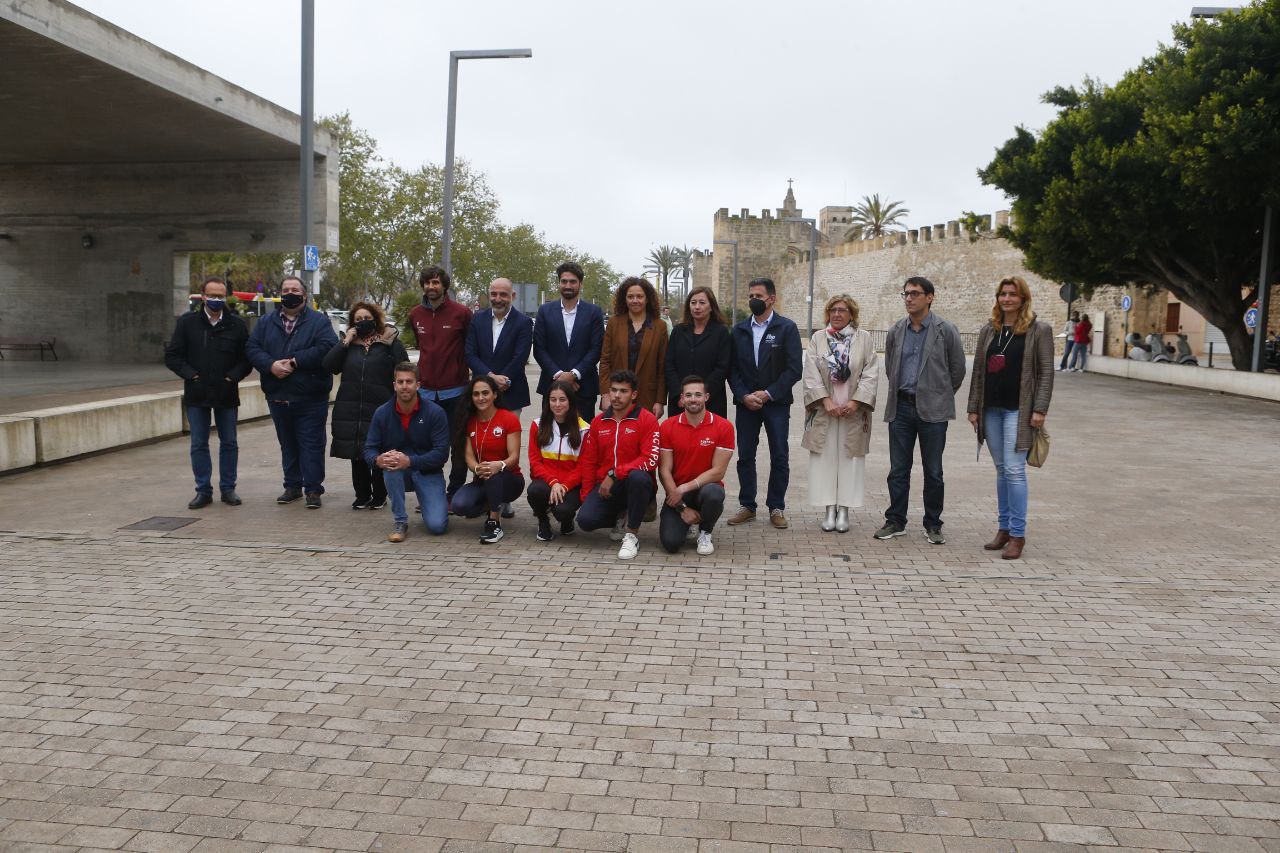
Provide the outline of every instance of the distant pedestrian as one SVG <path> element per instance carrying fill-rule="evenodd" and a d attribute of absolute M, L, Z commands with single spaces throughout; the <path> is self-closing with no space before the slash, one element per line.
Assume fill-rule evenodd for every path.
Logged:
<path fill-rule="evenodd" d="M 409 360 L 405 348 L 398 338 L 395 328 L 386 325 L 383 310 L 375 303 L 360 301 L 353 304 L 348 313 L 348 328 L 340 340 L 324 358 L 323 365 L 331 373 L 341 377 L 332 412 L 330 456 L 350 460 L 352 481 L 355 494 L 351 509 L 380 509 L 386 505 L 387 494 L 381 469 L 368 465 L 364 457 L 365 438 L 374 412 L 394 396 L 393 373 L 396 365 Z"/>
<path fill-rule="evenodd" d="M 320 509 L 325 473 L 325 427 L 333 375 L 323 368 L 323 359 L 338 342 L 328 316 L 307 306 L 307 288 L 300 278 L 290 275 L 280 282 L 281 299 L 278 310 L 259 319 L 248 339 L 247 352 L 250 361 L 258 372 L 280 446 L 285 489 L 277 499 L 278 504 L 287 504 L 305 496 L 306 508 Z"/>
<path fill-rule="evenodd" d="M 631 370 L 638 379 L 636 402 L 660 419 L 666 403 L 666 382 L 664 368 L 669 336 L 661 320 L 658 296 L 652 285 L 642 277 L 628 277 L 617 288 L 614 295 L 612 310 L 604 335 L 600 359 L 599 374 L 606 377 L 618 370 Z M 607 411 L 611 406 L 609 393 L 601 395 L 600 411 Z"/>
<path fill-rule="evenodd" d="M 534 327 L 533 354 L 542 371 L 536 390 L 545 395 L 554 381 L 567 381 L 574 387 L 578 411 L 587 417 L 593 412 L 600 387 L 598 369 L 604 336 L 604 317 L 600 308 L 581 299 L 584 272 L 581 266 L 572 262 L 563 262 L 555 270 L 561 299 L 540 305 Z"/>
<path fill-rule="evenodd" d="M 419 280 L 423 292 L 421 303 L 410 310 L 409 321 L 419 354 L 418 364 L 420 389 L 442 408 L 451 423 L 456 409 L 465 391 L 468 375 L 465 357 L 465 342 L 472 316 L 471 309 L 450 297 L 451 279 L 448 272 L 437 266 L 429 266 L 420 273 Z M 467 472 L 464 459 L 451 459 L 446 492 L 450 498 L 465 481 Z"/>
<path fill-rule="evenodd" d="M 889 425 L 890 470 L 887 480 L 890 504 L 885 513 L 885 524 L 873 536 L 879 540 L 905 535 L 913 458 L 917 439 L 924 473 L 923 494 L 924 511 L 923 520 L 927 540 L 932 544 L 945 544 L 941 516 L 944 505 L 943 455 L 949 421 L 955 419 L 955 395 L 963 382 L 966 369 L 962 340 L 954 325 L 931 312 L 936 287 L 926 277 L 916 276 L 906 279 L 901 295 L 908 315 L 897 322 L 887 334 L 884 361 L 888 394 L 884 417 Z"/>
<path fill-rule="evenodd" d="M 985 439 L 997 472 L 998 531 L 992 541 L 984 545 L 985 550 L 1001 550 L 1002 559 L 1021 558 L 1025 545 L 1028 499 L 1026 460 L 1036 432 L 1043 427 L 1051 399 L 1054 381 L 1052 328 L 1034 317 L 1031 292 L 1024 279 L 1012 275 L 1000 281 L 990 323 L 984 325 L 978 337 L 968 401 L 968 419 L 976 431 L 980 445 Z"/>
<path fill-rule="evenodd" d="M 248 327 L 227 305 L 227 285 L 220 277 L 210 277 L 202 284 L 200 306 L 177 319 L 173 334 L 165 350 L 165 365 L 184 380 L 183 400 L 190 429 L 190 454 L 196 494 L 188 505 L 189 510 L 199 509 L 212 503 L 212 464 L 209 447 L 211 421 L 216 427 L 219 444 L 219 488 L 222 502 L 237 507 L 243 503 L 236 492 L 238 460 L 237 426 L 239 401 L 238 385 L 252 370 L 246 352 Z"/>
<path fill-rule="evenodd" d="M 695 375 L 703 377 L 707 398 L 706 409 L 722 417 L 727 417 L 727 403 L 726 386 L 731 358 L 730 329 L 718 305 L 714 292 L 708 287 L 701 286 L 691 290 L 686 300 L 681 322 L 674 327 L 668 343 L 664 368 L 668 399 L 668 414 L 674 417 L 680 410 L 681 384 L 684 377 Z"/>
<path fill-rule="evenodd" d="M 806 414 L 802 446 L 809 450 L 809 504 L 825 508 L 822 531 L 849 531 L 849 510 L 863 506 L 865 457 L 868 452 L 880 371 L 871 333 L 859 327 L 859 307 L 849 294 L 839 294 L 828 299 L 824 307 L 824 328 L 814 331 L 804 364 L 803 385 Z"/>
<path fill-rule="evenodd" d="M 731 333 L 731 361 L 729 382 L 736 408 L 736 439 L 738 447 L 739 510 L 727 523 L 732 526 L 748 522 L 756 518 L 757 502 L 756 460 L 761 428 L 766 432 L 770 464 L 766 501 L 772 526 L 780 530 L 790 526 L 785 514 L 785 497 L 789 482 L 789 418 L 793 397 L 793 387 L 802 375 L 802 348 L 796 324 L 775 311 L 776 289 L 772 279 L 761 277 L 751 281 L 747 290 L 751 315 L 734 326 Z"/>
<path fill-rule="evenodd" d="M 1075 329 L 1080 317 L 1079 312 L 1072 312 L 1071 316 L 1066 322 L 1064 326 L 1064 348 L 1062 358 L 1057 370 L 1060 372 L 1067 369 L 1069 359 L 1072 353 L 1074 346 L 1074 339 Z"/>
<path fill-rule="evenodd" d="M 1082 315 L 1074 330 L 1074 344 L 1070 367 L 1071 372 L 1082 372 L 1086 369 L 1093 327 L 1088 315 Z M 1079 367 L 1076 365 L 1078 359 Z"/>
<path fill-rule="evenodd" d="M 663 305 L 661 312 L 661 318 L 665 326 L 668 337 L 670 336 L 673 330 L 674 324 L 671 314 L 671 310 L 669 306 Z"/>

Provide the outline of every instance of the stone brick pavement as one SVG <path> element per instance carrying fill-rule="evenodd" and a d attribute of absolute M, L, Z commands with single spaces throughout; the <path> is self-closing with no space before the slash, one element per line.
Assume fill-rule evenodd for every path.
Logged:
<path fill-rule="evenodd" d="M 954 424 L 947 459 L 949 545 L 931 548 L 920 535 L 874 543 L 887 464 L 882 427 L 868 463 L 869 499 L 850 535 L 821 534 L 803 499 L 804 453 L 794 446 L 793 528 L 778 533 L 759 523 L 719 534 L 714 558 L 657 553 L 654 530 L 645 530 L 640 560 L 618 564 L 604 535 L 537 543 L 524 505 L 500 548 L 480 547 L 474 522 L 430 541 L 418 526 L 404 547 L 384 543 L 388 515 L 350 512 L 345 462 L 332 465 L 330 499 L 319 513 L 269 503 L 279 486 L 269 425 L 242 430 L 244 506 L 191 512 L 183 439 L 0 479 L 0 849 L 503 851 L 564 850 L 697 851 L 1053 851 L 1113 850 L 1280 851 L 1280 603 L 1273 504 L 1280 493 L 1280 406 L 1089 376 L 1063 377 L 1049 421 L 1055 444 L 1049 467 L 1033 473 L 1028 559 L 1005 564 L 980 550 L 994 525 L 990 462 L 976 462 L 967 425 Z M 122 531 L 118 527 L 156 514 L 202 519 L 167 535 Z"/>

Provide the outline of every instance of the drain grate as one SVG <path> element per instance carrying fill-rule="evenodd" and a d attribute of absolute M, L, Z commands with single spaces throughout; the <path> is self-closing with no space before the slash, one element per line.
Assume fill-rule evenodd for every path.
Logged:
<path fill-rule="evenodd" d="M 190 518 L 157 516 L 145 519 L 118 529 L 122 530 L 151 531 L 173 531 L 196 522 L 199 518 Z"/>

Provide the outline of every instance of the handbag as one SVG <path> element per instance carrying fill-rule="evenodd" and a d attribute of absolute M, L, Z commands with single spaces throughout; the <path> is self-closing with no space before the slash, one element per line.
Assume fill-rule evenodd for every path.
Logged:
<path fill-rule="evenodd" d="M 1042 427 L 1034 432 L 1033 441 L 1028 453 L 1027 460 L 1028 465 L 1039 468 L 1045 464 L 1050 450 L 1050 434 Z"/>

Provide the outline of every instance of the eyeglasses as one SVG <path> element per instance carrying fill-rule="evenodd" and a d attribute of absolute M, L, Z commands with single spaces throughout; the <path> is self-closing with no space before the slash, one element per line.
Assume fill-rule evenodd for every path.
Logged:
<path fill-rule="evenodd" d="M 909 291 L 905 290 L 900 293 L 901 298 L 908 299 L 925 295 L 925 292 L 920 290 L 911 290 Z"/>

